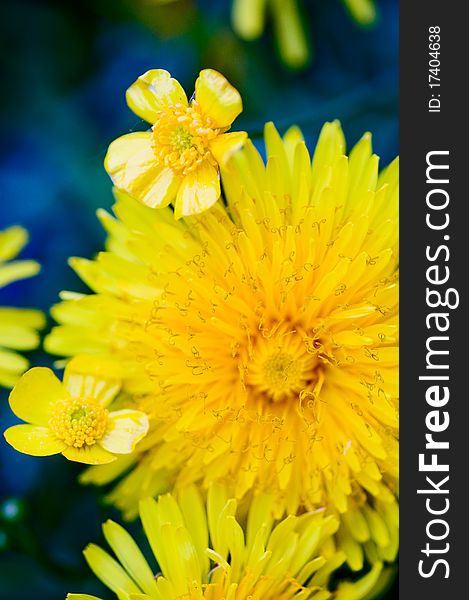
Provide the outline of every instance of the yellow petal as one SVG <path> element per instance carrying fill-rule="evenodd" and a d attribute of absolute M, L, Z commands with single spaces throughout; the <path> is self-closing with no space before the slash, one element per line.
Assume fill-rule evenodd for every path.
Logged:
<path fill-rule="evenodd" d="M 170 73 L 162 69 L 150 70 L 138 78 L 136 82 L 129 87 L 126 93 L 126 99 L 129 106 L 133 112 L 148 122 L 153 124 L 157 120 L 159 112 L 169 106 L 177 104 L 181 104 L 187 107 L 187 98 L 185 93 L 179 82 L 171 77 Z"/>
<path fill-rule="evenodd" d="M 0 348 L 0 360 L 1 370 L 12 373 L 14 374 L 15 378 L 12 385 L 16 382 L 17 378 L 28 368 L 29 362 L 22 356 L 14 352 Z"/>
<path fill-rule="evenodd" d="M 345 139 L 339 121 L 334 121 L 325 123 L 322 128 L 319 137 L 314 153 L 312 165 L 312 178 L 319 177 L 321 173 L 326 167 L 334 165 L 338 158 L 344 154 L 345 150 Z"/>
<path fill-rule="evenodd" d="M 247 132 L 232 132 L 224 134 L 218 136 L 211 141 L 209 146 L 212 154 L 215 159 L 219 164 L 224 165 L 235 152 L 242 148 L 247 137 Z"/>
<path fill-rule="evenodd" d="M 246 40 L 254 40 L 260 36 L 265 26 L 266 4 L 266 0 L 236 0 L 233 2 L 232 15 L 232 20 L 233 28 L 239 36 Z"/>
<path fill-rule="evenodd" d="M 271 0 L 272 14 L 276 40 L 278 45 L 279 53 L 286 65 L 293 69 L 298 69 L 306 66 L 310 57 L 308 42 L 305 31 L 303 19 L 298 6 L 296 0 Z"/>
<path fill-rule="evenodd" d="M 30 260 L 22 260 L 18 261 L 15 261 L 1 267 L 0 272 L 0 288 L 12 282 L 31 277 L 37 274 L 40 270 L 40 266 L 36 261 Z"/>
<path fill-rule="evenodd" d="M 205 551 L 209 544 L 209 539 L 206 512 L 203 500 L 199 491 L 195 486 L 191 485 L 180 489 L 179 505 L 187 528 L 191 536 L 193 544 L 197 550 L 198 558 L 205 574 L 209 571 L 209 565 Z"/>
<path fill-rule="evenodd" d="M 211 69 L 206 69 L 201 71 L 195 85 L 195 98 L 203 113 L 210 117 L 213 121 L 215 126 L 222 128 L 229 127 L 234 120 L 242 111 L 242 101 L 239 92 L 227 81 L 225 77 L 216 71 Z"/>
<path fill-rule="evenodd" d="M 91 467 L 82 471 L 79 477 L 80 484 L 93 484 L 99 486 L 101 486 L 109 483 L 117 478 L 125 472 L 129 470 L 129 468 L 135 464 L 135 460 L 133 456 L 129 455 L 121 455 L 113 462 L 106 465 L 102 465 L 98 467 Z"/>
<path fill-rule="evenodd" d="M 13 372 L 4 368 L 3 369 L 3 364 L 0 368 L 0 386 L 8 388 L 12 388 L 18 379 L 21 372 Z"/>
<path fill-rule="evenodd" d="M 26 230 L 19 226 L 12 226 L 0 232 L 0 261 L 5 261 L 10 260 L 18 255 L 21 250 L 26 244 L 28 240 L 28 234 Z"/>
<path fill-rule="evenodd" d="M 154 178 L 146 187 L 141 189 L 135 197 L 143 203 L 152 208 L 162 208 L 169 205 L 169 203 L 173 201 L 177 194 L 181 181 L 180 177 L 176 176 L 170 168 L 163 168 L 159 173 L 155 174 Z"/>
<path fill-rule="evenodd" d="M 47 426 L 51 415 L 51 410 L 55 403 L 67 397 L 68 395 L 61 383 L 49 368 L 35 367 L 23 375 L 12 391 L 9 398 L 10 407 L 17 417 L 25 421 L 38 425 Z"/>
<path fill-rule="evenodd" d="M 178 192 L 175 207 L 175 218 L 178 219 L 183 216 L 187 216 L 200 213 L 211 207 L 218 199 L 220 195 L 220 186 L 218 170 L 207 162 L 202 164 L 199 168 L 188 175 L 184 177 Z"/>
<path fill-rule="evenodd" d="M 102 406 L 108 406 L 120 390 L 121 384 L 121 373 L 119 367 L 113 361 L 100 357 L 98 362 L 97 358 L 81 355 L 71 360 L 67 365 L 64 375 L 63 383 L 72 398 L 95 398 Z"/>
<path fill-rule="evenodd" d="M 97 378 L 112 380 L 118 380 L 122 379 L 123 372 L 119 362 L 103 355 L 98 357 L 91 355 L 82 354 L 75 357 L 68 362 L 64 375 L 64 384 L 69 373 L 73 373 L 85 375 L 91 375 Z"/>
<path fill-rule="evenodd" d="M 4 433 L 6 441 L 18 451 L 27 454 L 35 456 L 47 456 L 57 454 L 63 451 L 65 447 L 65 443 L 54 436 L 47 427 L 42 427 L 26 424 L 21 424 L 9 428 Z"/>
<path fill-rule="evenodd" d="M 61 453 L 69 460 L 74 462 L 78 462 L 91 465 L 96 465 L 109 463 L 117 459 L 117 458 L 105 450 L 97 444 L 90 446 L 84 446 L 80 448 L 76 448 L 68 445 Z"/>
<path fill-rule="evenodd" d="M 15 323 L 20 324 L 25 327 L 36 329 L 40 329 L 44 327 L 46 323 L 45 315 L 39 310 L 21 308 L 5 307 L 0 307 L 0 321 Z"/>
<path fill-rule="evenodd" d="M 90 567 L 97 577 L 108 587 L 117 594 L 121 592 L 132 593 L 138 593 L 141 591 L 125 571 L 120 564 L 107 553 L 99 547 L 93 544 L 89 544 L 83 553 Z"/>
<path fill-rule="evenodd" d="M 146 187 L 150 181 L 152 181 L 157 173 L 161 170 L 156 163 L 156 157 L 151 145 L 151 132 L 135 132 L 124 136 L 113 141 L 110 145 L 104 161 L 104 165 L 113 182 L 117 187 L 126 191 L 131 195 L 136 197 L 141 189 Z"/>
<path fill-rule="evenodd" d="M 39 343 L 39 338 L 38 334 L 35 330 L 21 324 L 21 321 L 17 322 L 2 322 L 2 315 L 0 310 L 0 346 L 18 350 L 29 350 L 37 347 Z"/>
<path fill-rule="evenodd" d="M 115 380 L 106 380 L 101 378 L 97 378 L 92 375 L 85 375 L 68 372 L 64 383 L 69 394 L 74 398 L 94 398 L 104 407 L 108 406 L 115 397 L 119 391 L 121 386 L 120 382 Z"/>
<path fill-rule="evenodd" d="M 133 451 L 136 445 L 147 433 L 149 424 L 147 415 L 140 411 L 126 409 L 110 413 L 108 417 L 108 426 L 105 434 L 99 443 L 103 448 L 110 452 L 120 454 L 127 454 Z"/>
<path fill-rule="evenodd" d="M 346 6 L 354 19 L 359 23 L 363 25 L 369 25 L 375 22 L 377 15 L 376 8 L 374 4 L 373 0 L 343 0 Z"/>
<path fill-rule="evenodd" d="M 122 527 L 109 519 L 103 526 L 103 532 L 107 542 L 126 571 L 138 585 L 142 590 L 152 595 L 156 592 L 156 584 L 153 572 L 132 536 Z"/>

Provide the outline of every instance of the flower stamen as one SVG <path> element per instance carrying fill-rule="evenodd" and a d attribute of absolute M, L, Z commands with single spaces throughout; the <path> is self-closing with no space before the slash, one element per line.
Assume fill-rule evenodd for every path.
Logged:
<path fill-rule="evenodd" d="M 103 436 L 106 428 L 108 411 L 93 399 L 85 398 L 76 398 L 60 401 L 54 408 L 52 416 L 50 420 L 49 425 L 56 437 L 62 440 L 69 446 L 80 448 L 84 446 L 92 446 Z"/>
<path fill-rule="evenodd" d="M 152 143 L 153 149 L 160 165 L 171 168 L 176 175 L 187 175 L 201 165 L 203 161 L 207 161 L 213 166 L 218 165 L 209 150 L 209 142 L 220 134 L 221 130 L 213 127 L 210 118 L 201 114 L 195 101 L 188 107 L 177 104 L 169 107 L 162 112 L 152 128 Z"/>

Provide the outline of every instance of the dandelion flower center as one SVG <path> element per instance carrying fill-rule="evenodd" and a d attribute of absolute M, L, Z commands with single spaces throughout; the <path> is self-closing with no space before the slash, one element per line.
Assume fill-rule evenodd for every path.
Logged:
<path fill-rule="evenodd" d="M 65 400 L 57 404 L 53 412 L 49 425 L 56 437 L 62 440 L 69 446 L 80 448 L 84 446 L 92 446 L 103 436 L 106 428 L 108 411 L 93 399 L 87 399 L 80 398 Z"/>
<path fill-rule="evenodd" d="M 273 340 L 262 337 L 254 345 L 250 359 L 246 378 L 246 382 L 252 389 L 252 393 L 258 393 L 265 399 L 276 401 L 292 400 L 298 397 L 301 392 L 311 386 L 317 378 L 317 368 L 316 359 L 308 354 L 305 343 L 301 336 L 294 331 L 288 334 L 284 334 Z"/>
<path fill-rule="evenodd" d="M 216 162 L 209 149 L 209 142 L 219 135 L 220 130 L 212 127 L 209 117 L 201 114 L 196 103 L 195 101 L 188 108 L 179 104 L 169 107 L 161 113 L 152 130 L 152 143 L 155 154 L 161 165 L 171 168 L 176 175 L 186 175 L 193 171 L 205 161 L 214 166 Z"/>
<path fill-rule="evenodd" d="M 268 386 L 282 390 L 289 390 L 297 386 L 301 383 L 301 369 L 297 361 L 295 361 L 289 354 L 279 353 L 272 356 L 264 363 L 263 367 L 265 380 Z"/>

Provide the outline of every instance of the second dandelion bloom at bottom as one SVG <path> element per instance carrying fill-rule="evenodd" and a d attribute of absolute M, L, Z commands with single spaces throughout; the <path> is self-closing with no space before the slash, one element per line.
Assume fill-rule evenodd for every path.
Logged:
<path fill-rule="evenodd" d="M 210 487 L 206 504 L 198 491 L 193 487 L 184 488 L 176 497 L 168 494 L 159 497 L 158 501 L 148 498 L 140 503 L 140 514 L 145 534 L 154 556 L 153 568 L 147 561 L 132 537 L 117 523 L 108 520 L 103 526 L 103 532 L 114 556 L 94 544 L 89 545 L 84 552 L 86 560 L 98 578 L 122 600 L 247 600 L 326 600 L 332 596 L 328 588 L 333 573 L 345 560 L 344 553 L 334 547 L 331 537 L 339 525 L 335 517 L 323 515 L 323 511 L 299 516 L 290 516 L 279 522 L 273 522 L 271 511 L 272 498 L 265 494 L 254 499 L 244 517 L 237 517 L 237 502 L 229 498 L 223 486 L 215 485 Z M 337 600 L 364 600 L 387 580 L 389 574 L 377 563 L 368 574 L 356 581 L 339 584 L 333 596 Z M 99 600 L 92 596 L 81 594 L 68 594 L 68 600 Z M 160 572 L 155 578 L 154 566 L 157 562 Z"/>

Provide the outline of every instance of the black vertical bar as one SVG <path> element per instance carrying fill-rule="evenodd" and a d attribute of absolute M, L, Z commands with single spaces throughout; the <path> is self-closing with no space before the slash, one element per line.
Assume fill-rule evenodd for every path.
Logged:
<path fill-rule="evenodd" d="M 401 18 L 401 194 L 400 198 L 401 264 L 401 351 L 400 364 L 401 386 L 401 506 L 400 599 L 440 600 L 469 598 L 467 579 L 469 572 L 468 552 L 469 532 L 469 387 L 465 378 L 469 371 L 467 296 L 469 227 L 468 154 L 468 101 L 466 97 L 469 31 L 463 2 L 428 0 L 424 2 L 406 1 L 400 2 Z M 450 168 L 435 168 L 426 173 L 429 163 Z M 449 354 L 431 354 L 436 349 Z M 431 471 L 431 460 L 437 469 L 449 469 Z M 442 306 L 446 299 L 453 308 Z M 422 464 L 419 469 L 419 455 L 423 455 Z M 449 399 L 445 400 L 446 387 Z"/>

